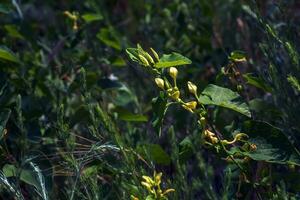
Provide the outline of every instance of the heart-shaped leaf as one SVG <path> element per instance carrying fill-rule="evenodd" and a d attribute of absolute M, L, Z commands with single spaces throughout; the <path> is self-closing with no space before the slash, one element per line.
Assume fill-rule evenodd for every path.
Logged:
<path fill-rule="evenodd" d="M 280 129 L 269 124 L 265 122 L 257 121 L 245 121 L 241 132 L 248 134 L 249 138 L 249 142 L 256 145 L 256 150 L 248 152 L 243 152 L 243 154 L 248 156 L 254 160 L 282 164 L 289 164 L 300 165 L 300 156 L 299 152 L 291 143 L 285 134 Z"/>
<path fill-rule="evenodd" d="M 200 98 L 200 102 L 203 104 L 208 105 L 215 105 L 227 108 L 235 111 L 247 116 L 247 117 L 251 117 L 251 114 L 248 105 L 244 102 L 242 101 L 241 97 L 238 93 L 231 90 L 230 89 L 221 87 L 216 85 L 210 84 L 204 90 L 201 94 Z"/>
<path fill-rule="evenodd" d="M 169 54 L 165 54 L 160 58 L 158 63 L 155 64 L 155 67 L 160 68 L 165 68 L 175 66 L 177 66 L 191 64 L 192 62 L 191 60 L 178 53 L 172 52 L 174 53 Z"/>

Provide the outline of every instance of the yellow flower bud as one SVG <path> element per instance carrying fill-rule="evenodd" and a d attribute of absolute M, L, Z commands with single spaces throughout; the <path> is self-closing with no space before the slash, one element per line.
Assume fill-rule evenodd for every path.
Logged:
<path fill-rule="evenodd" d="M 241 140 L 243 137 L 247 137 L 249 136 L 243 133 L 239 133 L 235 135 L 234 139 L 237 141 Z"/>
<path fill-rule="evenodd" d="M 197 86 L 191 82 L 189 80 L 187 84 L 188 84 L 188 86 L 189 92 L 195 95 L 197 95 Z"/>
<path fill-rule="evenodd" d="M 143 65 L 148 66 L 149 66 L 149 63 L 147 59 L 142 55 L 138 55 L 140 60 L 143 64 Z"/>
<path fill-rule="evenodd" d="M 144 52 L 144 56 L 150 63 L 154 64 L 154 61 L 152 57 L 146 52 Z"/>
<path fill-rule="evenodd" d="M 156 58 L 157 62 L 159 61 L 159 57 L 156 51 L 152 48 L 150 48 L 151 51 L 155 58 Z"/>
<path fill-rule="evenodd" d="M 155 82 L 157 86 L 163 90 L 164 90 L 164 80 L 160 78 L 155 78 Z"/>
<path fill-rule="evenodd" d="M 188 102 L 182 105 L 182 107 L 189 111 L 193 113 L 193 111 L 196 107 L 197 106 L 197 102 L 195 101 L 190 101 L 192 102 Z"/>
<path fill-rule="evenodd" d="M 175 80 L 177 78 L 178 70 L 174 67 L 170 67 L 169 71 L 169 75 Z"/>
<path fill-rule="evenodd" d="M 178 90 L 173 89 L 172 88 L 170 92 L 169 90 L 169 95 L 173 100 L 177 101 L 179 99 L 180 95 L 180 91 L 177 89 Z"/>
<path fill-rule="evenodd" d="M 175 189 L 171 189 L 173 188 L 169 189 L 168 189 L 164 191 L 162 195 L 164 196 L 165 195 L 171 192 L 175 192 Z"/>

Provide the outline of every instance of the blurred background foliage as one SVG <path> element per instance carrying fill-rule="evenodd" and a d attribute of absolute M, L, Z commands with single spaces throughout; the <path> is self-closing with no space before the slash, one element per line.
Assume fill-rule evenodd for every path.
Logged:
<path fill-rule="evenodd" d="M 254 119 L 261 120 L 280 128 L 298 150 L 300 146 L 300 86 L 299 53 L 300 23 L 300 3 L 295 0 L 242 0 L 108 0 L 62 1 L 43 0 L 1 0 L 0 5 L 0 152 L 1 183 L 0 193 L 1 199 L 130 199 L 130 195 L 141 197 L 147 193 L 140 184 L 142 174 L 152 174 L 154 170 L 163 172 L 163 187 L 176 189 L 169 199 L 300 199 L 299 167 L 293 165 L 285 166 L 253 162 L 249 163 L 256 185 L 252 185 L 242 180 L 235 168 L 216 155 L 199 145 L 200 138 L 196 120 L 186 111 L 174 107 L 168 110 L 160 138 L 150 124 L 153 117 L 152 100 L 158 93 L 152 78 L 140 68 L 128 61 L 124 50 L 139 43 L 146 48 L 152 47 L 160 53 L 178 52 L 192 60 L 194 64 L 179 69 L 179 84 L 192 80 L 201 91 L 209 83 L 221 84 L 236 91 L 235 84 L 220 75 L 221 68 L 228 64 L 228 57 L 233 50 L 245 51 L 248 62 L 238 65 L 247 83 L 243 96 L 250 105 Z M 216 109 L 211 114 L 217 127 L 228 134 L 245 118 L 223 109 Z M 69 11 L 76 19 L 67 16 L 64 11 Z"/>

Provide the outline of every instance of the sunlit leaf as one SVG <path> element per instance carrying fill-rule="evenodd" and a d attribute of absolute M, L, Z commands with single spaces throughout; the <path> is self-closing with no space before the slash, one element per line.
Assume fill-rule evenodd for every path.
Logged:
<path fill-rule="evenodd" d="M 19 63 L 19 59 L 17 57 L 11 50 L 4 46 L 0 46 L 0 60 L 8 61 L 12 62 Z"/>
<path fill-rule="evenodd" d="M 200 95 L 200 102 L 206 105 L 215 105 L 227 108 L 235 111 L 247 116 L 247 117 L 251 117 L 251 114 L 248 105 L 243 101 L 242 101 L 241 97 L 238 93 L 231 90 L 230 89 L 211 84 L 209 84 Z"/>
<path fill-rule="evenodd" d="M 168 67 L 177 66 L 191 64 L 192 62 L 191 60 L 178 53 L 172 52 L 174 53 L 169 54 L 165 54 L 160 58 L 159 62 L 155 64 L 155 67 L 160 68 L 166 68 Z"/>

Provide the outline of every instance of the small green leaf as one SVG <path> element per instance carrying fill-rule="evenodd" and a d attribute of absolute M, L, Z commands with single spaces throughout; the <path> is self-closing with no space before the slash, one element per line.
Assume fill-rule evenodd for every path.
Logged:
<path fill-rule="evenodd" d="M 227 88 L 224 88 L 216 85 L 210 84 L 209 84 L 204 90 L 201 94 L 200 98 L 200 102 L 206 105 L 215 105 L 227 108 L 235 111 L 247 116 L 247 117 L 251 117 L 251 114 L 249 108 L 247 104 L 241 100 L 241 96 L 237 93 Z"/>
<path fill-rule="evenodd" d="M 125 121 L 134 122 L 147 122 L 148 120 L 147 116 L 142 115 L 138 114 L 134 114 L 127 110 L 121 107 L 117 107 L 117 108 L 113 110 L 118 113 L 119 120 L 120 119 Z"/>
<path fill-rule="evenodd" d="M 8 6 L 7 6 L 4 4 L 0 4 L 0 13 L 7 14 L 12 11 L 11 10 Z"/>
<path fill-rule="evenodd" d="M 98 34 L 95 36 L 106 45 L 113 48 L 117 50 L 121 50 L 122 49 L 121 44 L 121 42 L 115 31 L 111 28 L 102 28 Z"/>
<path fill-rule="evenodd" d="M 237 62 L 242 62 L 246 61 L 246 56 L 245 52 L 241 51 L 235 51 L 231 52 L 231 53 L 229 57 L 229 61 L 230 60 Z"/>
<path fill-rule="evenodd" d="M 17 57 L 11 50 L 4 46 L 0 46 L 0 60 L 8 61 L 12 62 L 19 63 L 19 59 Z"/>
<path fill-rule="evenodd" d="M 40 185 L 37 179 L 36 178 L 35 173 L 33 171 L 25 169 L 21 169 L 20 178 L 20 180 L 24 181 L 24 182 L 37 188 L 40 188 Z M 6 177 L 13 177 L 17 176 L 18 169 L 13 165 L 6 164 L 3 168 L 3 173 L 4 173 Z"/>
<path fill-rule="evenodd" d="M 243 126 L 242 132 L 247 134 L 249 137 L 249 142 L 255 144 L 257 148 L 256 150 L 248 152 L 243 152 L 243 154 L 248 156 L 254 160 L 282 164 L 294 164 L 300 166 L 300 155 L 298 150 L 296 150 L 287 137 L 282 131 L 282 130 L 269 124 L 265 122 L 257 121 L 246 121 Z"/>
<path fill-rule="evenodd" d="M 254 77 L 252 74 L 248 73 L 249 74 L 243 74 L 243 77 L 246 79 L 247 83 L 251 85 L 261 89 L 265 91 L 266 92 L 271 92 L 272 90 L 272 88 L 265 83 L 262 79 L 258 77 Z"/>
<path fill-rule="evenodd" d="M 174 53 L 169 54 L 165 54 L 160 58 L 159 62 L 155 64 L 155 67 L 160 68 L 165 68 L 175 66 L 177 66 L 191 64 L 192 62 L 191 60 L 185 57 L 178 53 L 172 52 Z"/>
<path fill-rule="evenodd" d="M 150 156 L 151 160 L 158 164 L 167 165 L 169 165 L 171 161 L 170 156 L 164 151 L 160 145 L 156 144 L 146 144 L 145 146 L 146 150 Z"/>
<path fill-rule="evenodd" d="M 128 48 L 127 47 L 126 52 L 131 60 L 135 62 L 139 62 L 139 57 L 138 59 L 139 52 L 137 48 Z"/>
<path fill-rule="evenodd" d="M 99 21 L 103 19 L 103 16 L 100 14 L 91 13 L 87 13 L 83 15 L 82 14 L 82 18 L 86 21 L 84 22 L 90 23 L 95 21 Z"/>
<path fill-rule="evenodd" d="M 6 126 L 6 124 L 10 116 L 11 112 L 11 110 L 9 109 L 4 109 L 0 114 L 0 141 L 3 138 L 4 130 Z"/>

